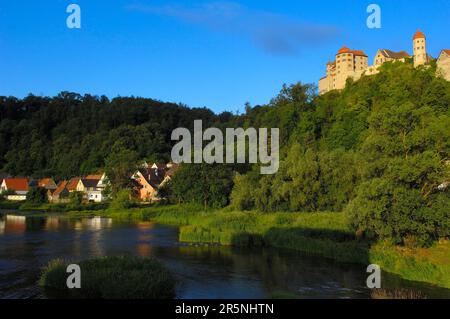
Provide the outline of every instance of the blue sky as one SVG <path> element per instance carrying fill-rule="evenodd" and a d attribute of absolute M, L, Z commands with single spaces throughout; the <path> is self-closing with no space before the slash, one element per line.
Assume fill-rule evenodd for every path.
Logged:
<path fill-rule="evenodd" d="M 411 36 L 420 27 L 427 35 L 429 53 L 436 57 L 441 49 L 450 48 L 450 0 L 434 0 L 429 2 L 408 0 L 370 0 L 310 1 L 300 0 L 200 1 L 120 0 L 116 1 L 96 0 L 66 0 L 14 1 L 0 0 L 0 95 L 25 96 L 29 93 L 52 96 L 63 90 L 113 97 L 134 95 L 181 103 L 194 107 L 206 106 L 217 112 L 243 110 L 246 101 L 253 105 L 266 103 L 277 94 L 283 83 L 316 82 L 325 73 L 325 64 L 341 46 L 364 50 L 372 61 L 378 48 L 412 51 Z M 72 3 L 80 4 L 82 28 L 78 30 L 66 28 L 66 7 Z M 372 3 L 380 5 L 382 12 L 382 29 L 368 29 L 366 7 Z"/>

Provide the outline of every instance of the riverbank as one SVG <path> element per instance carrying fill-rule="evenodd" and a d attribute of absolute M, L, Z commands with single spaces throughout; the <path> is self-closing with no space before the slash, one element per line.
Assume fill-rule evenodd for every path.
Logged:
<path fill-rule="evenodd" d="M 54 213 L 81 211 L 93 211 L 104 210 L 108 208 L 108 203 L 84 203 L 80 204 L 62 203 L 58 204 L 54 203 L 35 204 L 24 201 L 10 201 L 0 200 L 0 209 L 9 210 L 7 209 L 18 210 L 28 212 L 40 212 L 45 213 L 56 212 Z"/>
<path fill-rule="evenodd" d="M 246 246 L 267 246 L 292 249 L 336 260 L 342 262 L 356 263 L 364 265 L 377 264 L 386 272 L 397 274 L 405 279 L 430 283 L 442 287 L 450 288 L 450 241 L 442 241 L 429 248 L 407 248 L 395 246 L 387 242 L 371 243 L 361 238 L 357 238 L 354 233 L 348 227 L 346 216 L 341 213 L 278 213 L 238 212 L 227 209 L 211 211 L 204 211 L 200 206 L 182 206 L 170 205 L 131 209 L 123 211 L 104 210 L 92 212 L 71 212 L 64 214 L 68 217 L 85 217 L 91 215 L 130 220 L 150 220 L 163 224 L 179 226 L 179 240 L 188 243 L 209 243 L 225 245 Z"/>
<path fill-rule="evenodd" d="M 426 282 L 450 289 L 450 241 L 442 241 L 429 248 L 407 248 L 395 246 L 387 242 L 371 243 L 358 237 L 349 229 L 345 214 L 339 213 L 326 212 L 314 213 L 272 213 L 264 214 L 256 212 L 238 212 L 227 209 L 212 211 L 204 211 L 200 208 L 195 206 L 159 206 L 150 208 L 131 210 L 124 212 L 105 212 L 106 216 L 125 218 L 150 219 L 159 223 L 180 226 L 179 240 L 183 242 L 194 243 L 211 243 L 225 245 L 248 246 L 259 246 L 263 245 L 275 247 L 292 249 L 329 258 L 342 262 L 358 263 L 363 265 L 378 264 L 385 271 L 397 274 L 408 280 Z"/>

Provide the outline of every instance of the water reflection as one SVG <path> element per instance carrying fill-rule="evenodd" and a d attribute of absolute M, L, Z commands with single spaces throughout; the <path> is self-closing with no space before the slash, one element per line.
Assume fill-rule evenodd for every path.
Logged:
<path fill-rule="evenodd" d="M 365 286 L 366 274 L 364 266 L 337 263 L 327 259 L 308 256 L 296 252 L 273 249 L 251 249 L 213 246 L 194 246 L 178 243 L 178 229 L 159 225 L 150 222 L 120 223 L 107 218 L 68 219 L 55 216 L 44 218 L 9 215 L 0 217 L 0 298 L 42 297 L 42 293 L 36 283 L 41 267 L 53 259 L 58 258 L 75 261 L 99 256 L 132 254 L 144 257 L 155 257 L 162 261 L 172 270 L 179 280 L 177 291 L 177 298 L 267 298 L 274 297 L 319 298 L 371 298 L 371 293 Z M 401 288 L 412 289 L 427 297 L 450 297 L 450 291 L 423 284 L 409 282 L 388 274 L 383 274 L 383 287 L 391 291 Z"/>
<path fill-rule="evenodd" d="M 15 234 L 20 233 L 24 233 L 26 229 L 26 217 L 22 216 L 10 215 L 6 215 L 6 219 L 5 223 L 4 232 L 6 234 L 10 233 Z"/>
<path fill-rule="evenodd" d="M 112 219 L 110 218 L 95 217 L 91 218 L 86 218 L 76 221 L 75 224 L 74 228 L 77 230 L 100 230 L 106 228 L 108 228 L 112 226 Z"/>

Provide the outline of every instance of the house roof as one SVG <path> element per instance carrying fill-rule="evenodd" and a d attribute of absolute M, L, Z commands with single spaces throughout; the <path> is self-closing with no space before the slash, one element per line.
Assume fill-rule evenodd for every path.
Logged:
<path fill-rule="evenodd" d="M 99 183 L 100 179 L 84 178 L 80 180 L 82 181 L 82 182 L 85 187 L 94 188 L 92 187 L 97 187 L 98 183 Z"/>
<path fill-rule="evenodd" d="M 354 54 L 355 55 L 359 56 L 363 56 L 367 57 L 367 56 L 364 51 L 360 50 L 351 50 L 350 52 Z"/>
<path fill-rule="evenodd" d="M 67 187 L 68 183 L 67 181 L 63 181 L 59 183 L 56 189 L 53 193 L 53 196 L 57 196 L 61 194 L 66 188 L 67 191 Z"/>
<path fill-rule="evenodd" d="M 157 188 L 159 184 L 163 181 L 166 173 L 164 169 L 141 168 L 139 171 L 145 179 L 152 187 Z"/>
<path fill-rule="evenodd" d="M 152 166 L 153 170 L 155 168 L 161 169 L 165 169 L 166 167 L 166 165 L 162 163 L 154 163 Z"/>
<path fill-rule="evenodd" d="M 27 191 L 29 190 L 28 179 L 24 178 L 5 178 L 4 181 L 6 185 L 8 190 L 21 191 Z"/>
<path fill-rule="evenodd" d="M 66 186 L 66 188 L 70 191 L 75 191 L 80 180 L 79 176 L 74 178 L 70 179 Z"/>
<path fill-rule="evenodd" d="M 414 40 L 421 38 L 426 38 L 424 33 L 421 31 L 419 30 L 414 34 L 413 39 Z"/>
<path fill-rule="evenodd" d="M 338 54 L 347 53 L 351 52 L 350 51 L 350 49 L 348 47 L 344 46 L 338 51 Z"/>
<path fill-rule="evenodd" d="M 90 179 L 94 180 L 95 179 L 100 180 L 102 178 L 103 174 L 104 173 L 97 173 L 95 174 L 88 175 L 84 178 L 86 179 Z"/>
<path fill-rule="evenodd" d="M 360 50 L 352 50 L 347 47 L 343 46 L 338 52 L 337 55 L 345 53 L 349 53 L 353 54 L 357 56 L 362 56 L 367 57 L 366 53 L 364 51 Z"/>
<path fill-rule="evenodd" d="M 45 187 L 49 185 L 49 184 L 53 182 L 54 183 L 53 179 L 51 178 L 43 178 L 45 179 L 40 179 L 37 184 L 39 188 L 40 187 Z"/>
<path fill-rule="evenodd" d="M 405 51 L 395 52 L 390 50 L 384 49 L 379 51 L 384 55 L 382 56 L 384 56 L 388 58 L 397 59 L 408 58 L 411 56 Z"/>
<path fill-rule="evenodd" d="M 450 49 L 444 49 L 440 52 L 442 53 L 440 54 L 445 53 L 450 57 Z"/>

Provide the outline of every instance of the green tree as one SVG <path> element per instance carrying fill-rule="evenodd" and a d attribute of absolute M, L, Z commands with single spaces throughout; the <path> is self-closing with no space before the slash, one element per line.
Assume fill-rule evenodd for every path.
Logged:
<path fill-rule="evenodd" d="M 206 208 L 210 207 L 215 208 L 223 207 L 229 203 L 229 197 L 233 184 L 233 171 L 231 165 L 217 164 L 183 164 L 174 176 L 170 182 L 170 187 L 171 201 L 174 202 L 194 203 L 202 205 Z"/>
<path fill-rule="evenodd" d="M 27 202 L 34 204 L 41 204 L 46 203 L 48 202 L 47 191 L 45 188 L 37 187 L 31 187 L 26 196 L 26 197 Z"/>
<path fill-rule="evenodd" d="M 131 189 L 120 189 L 115 195 L 113 199 L 110 204 L 110 209 L 116 210 L 120 210 L 127 209 L 135 205 L 134 201 L 132 199 L 132 193 Z"/>
<path fill-rule="evenodd" d="M 106 159 L 105 171 L 108 178 L 111 183 L 113 196 L 119 192 L 120 190 L 130 188 L 132 182 L 130 178 L 137 170 L 138 156 L 137 152 L 127 149 L 120 145 L 115 144 L 110 153 Z"/>

